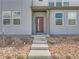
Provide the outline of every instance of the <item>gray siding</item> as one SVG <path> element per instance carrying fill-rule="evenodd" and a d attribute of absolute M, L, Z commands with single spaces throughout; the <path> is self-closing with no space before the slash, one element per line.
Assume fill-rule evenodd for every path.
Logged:
<path fill-rule="evenodd" d="M 32 26 L 31 26 L 31 18 L 32 18 L 32 15 L 31 14 L 33 14 L 31 13 L 31 8 L 30 7 L 31 7 L 31 0 L 2 0 L 2 3 L 1 0 L 0 0 L 0 22 L 1 22 L 2 19 L 1 19 L 1 17 L 2 16 L 1 13 L 2 11 L 21 11 L 21 24 L 20 25 L 15 25 L 11 23 L 10 25 L 4 25 L 2 23 L 3 29 L 4 31 L 3 32 L 4 32 L 4 34 L 8 34 L 8 35 L 11 35 L 12 34 L 13 35 L 13 34 L 16 34 L 17 35 L 18 34 L 18 35 L 22 35 L 23 34 L 23 35 L 31 35 L 31 29 L 32 29 Z M 1 34 L 2 30 L 0 30 L 0 34 Z M 0 29 L 2 29 L 0 25 Z M 1 6 L 3 7 L 1 8 Z M 1 10 L 2 9 L 2 11 Z M 1 24 L 1 23 L 0 23 Z"/>
<path fill-rule="evenodd" d="M 50 11 L 50 34 L 52 34 L 59 35 L 57 34 L 64 35 L 62 34 L 67 35 L 79 35 L 79 16 L 78 18 L 79 14 L 79 11 L 78 10 L 74 10 L 76 13 L 77 11 L 77 21 L 76 19 L 77 23 L 76 25 L 68 25 L 68 18 L 67 20 L 68 15 L 66 14 L 70 11 L 74 11 L 72 10 L 63 10 L 65 11 L 61 10 L 59 11 L 57 10 L 53 11 Z M 64 20 L 63 18 L 64 22 L 64 25 L 58 25 L 60 26 L 56 25 L 55 26 L 55 21 L 56 21 L 54 16 L 55 12 L 63 12 L 64 14 Z"/>
<path fill-rule="evenodd" d="M 1 0 L 0 1 L 0 34 L 2 34 L 2 5 Z"/>
<path fill-rule="evenodd" d="M 50 2 L 69 2 L 69 5 L 72 6 L 79 6 L 79 0 L 47 0 Z"/>

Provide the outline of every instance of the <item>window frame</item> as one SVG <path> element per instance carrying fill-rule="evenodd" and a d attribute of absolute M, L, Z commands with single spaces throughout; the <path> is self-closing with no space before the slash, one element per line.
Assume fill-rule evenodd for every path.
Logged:
<path fill-rule="evenodd" d="M 63 6 L 62 1 L 56 2 L 58 1 L 55 2 L 55 7 L 62 7 Z M 61 6 L 57 6 L 57 2 L 58 3 L 60 2 L 61 4 Z"/>
<path fill-rule="evenodd" d="M 54 7 L 55 7 L 55 2 L 49 2 L 49 6 Z M 51 6 L 50 3 L 53 3 Z"/>
<path fill-rule="evenodd" d="M 56 12 L 54 13 L 55 25 L 58 26 L 64 26 L 64 12 Z M 56 23 L 56 19 L 62 19 L 62 25 L 57 25 Z M 62 13 L 62 18 L 56 18 L 56 13 Z"/>
<path fill-rule="evenodd" d="M 20 19 L 16 18 L 18 19 L 13 19 L 13 24 L 16 25 L 20 25 Z M 16 24 L 15 20 L 19 20 L 18 24 L 17 22 Z"/>
<path fill-rule="evenodd" d="M 39 2 L 43 2 L 43 0 L 38 0 Z"/>
<path fill-rule="evenodd" d="M 12 12 L 10 11 L 2 11 L 2 25 L 7 26 L 11 25 L 12 23 Z M 4 18 L 4 14 L 9 12 L 10 13 L 9 17 L 10 15 L 10 18 Z M 7 22 L 5 25 L 4 20 L 5 19 L 11 19 L 8 21 L 10 21 L 7 25 Z"/>
<path fill-rule="evenodd" d="M 15 25 L 20 25 L 21 23 L 21 15 L 21 11 L 12 11 L 12 24 Z M 18 17 L 16 17 L 18 16 L 14 17 L 14 12 L 20 12 L 20 16 Z M 18 24 L 14 24 L 14 19 L 19 19 L 20 21 L 19 20 L 20 23 Z"/>
<path fill-rule="evenodd" d="M 67 22 L 68 26 L 76 26 L 77 24 L 77 12 L 73 11 L 71 11 L 67 13 L 67 17 L 68 21 Z M 69 18 L 68 14 L 71 13 L 76 13 L 75 25 L 74 23 L 74 25 L 70 25 L 69 23 L 69 19 L 68 16 Z"/>
<path fill-rule="evenodd" d="M 69 1 L 65 2 L 67 1 L 63 1 L 62 5 L 63 3 L 63 8 L 64 7 L 69 7 L 70 3 L 69 5 Z M 65 5 L 64 3 L 68 3 L 68 6 Z"/>

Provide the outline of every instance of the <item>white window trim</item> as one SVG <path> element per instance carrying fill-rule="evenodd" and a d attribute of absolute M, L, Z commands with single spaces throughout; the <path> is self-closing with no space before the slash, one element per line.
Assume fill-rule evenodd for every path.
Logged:
<path fill-rule="evenodd" d="M 17 17 L 13 18 L 13 12 L 20 12 L 21 13 L 21 11 L 17 10 L 19 11 L 12 11 L 12 23 L 14 26 L 20 26 L 21 24 L 21 15 L 18 17 L 20 20 L 20 24 L 16 24 L 18 25 L 14 24 L 14 20 L 13 19 L 17 19 L 15 18 Z"/>
<path fill-rule="evenodd" d="M 2 11 L 2 23 L 3 26 L 8 26 L 12 25 L 12 11 Z M 3 16 L 4 16 L 4 12 L 10 12 L 11 13 L 10 24 L 4 24 L 4 20 L 5 18 Z"/>
<path fill-rule="evenodd" d="M 65 2 L 67 1 L 63 1 L 62 4 L 63 8 L 64 6 L 64 2 Z M 68 0 L 68 2 L 69 2 L 69 1 Z M 70 7 L 70 4 L 69 5 Z"/>
<path fill-rule="evenodd" d="M 73 13 L 74 12 L 76 13 L 76 18 L 75 23 L 76 21 L 75 25 L 71 25 L 69 24 L 68 13 L 70 12 L 67 12 L 67 25 L 70 26 L 76 26 L 77 24 L 77 14 L 78 16 L 77 12 L 74 11 L 69 11 Z"/>
<path fill-rule="evenodd" d="M 54 20 L 55 26 L 64 26 L 64 12 L 55 12 L 54 15 Z M 62 21 L 62 25 L 56 25 L 56 16 L 55 18 L 56 13 L 62 13 L 63 14 Z"/>
<path fill-rule="evenodd" d="M 55 8 L 56 6 L 57 8 L 56 4 L 57 2 L 56 0 L 54 3 Z M 57 1 L 59 2 L 61 2 L 62 6 L 59 7 L 62 7 L 63 5 L 62 1 Z"/>
<path fill-rule="evenodd" d="M 70 3 L 69 0 L 62 0 L 62 5 L 64 8 L 64 2 L 69 2 Z M 70 4 L 68 5 L 70 6 Z"/>
<path fill-rule="evenodd" d="M 3 27 L 4 26 L 12 26 L 10 25 L 19 26 L 21 23 L 21 15 L 17 18 L 20 18 L 20 24 L 18 25 L 16 25 L 12 22 L 14 21 L 12 20 L 16 18 L 13 18 L 13 12 L 23 12 L 19 10 L 17 11 L 13 11 L 9 10 L 11 11 L 2 11 L 2 22 Z M 10 24 L 6 24 L 6 25 L 3 23 L 5 21 L 3 19 L 4 19 L 6 18 L 3 18 L 3 15 L 4 17 L 4 12 L 11 12 Z"/>
<path fill-rule="evenodd" d="M 63 1 L 57 1 L 62 3 L 62 6 L 60 7 L 64 7 L 64 2 L 68 2 L 70 1 L 65 1 L 61 0 Z M 57 0 L 56 2 L 55 0 L 54 5 L 56 7 Z M 70 7 L 70 4 L 69 5 Z"/>

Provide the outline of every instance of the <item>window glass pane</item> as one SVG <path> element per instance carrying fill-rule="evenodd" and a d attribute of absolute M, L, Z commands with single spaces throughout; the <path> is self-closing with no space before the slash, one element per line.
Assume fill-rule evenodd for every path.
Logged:
<path fill-rule="evenodd" d="M 62 2 L 56 2 L 56 7 L 62 7 Z"/>
<path fill-rule="evenodd" d="M 69 25 L 75 25 L 76 21 L 75 23 L 75 19 L 70 19 L 69 21 Z"/>
<path fill-rule="evenodd" d="M 69 6 L 69 2 L 64 2 L 64 6 Z"/>
<path fill-rule="evenodd" d="M 77 16 L 76 12 L 69 12 L 68 15 L 68 24 L 71 25 L 75 25 L 76 23 L 76 16 Z"/>
<path fill-rule="evenodd" d="M 13 24 L 18 25 L 20 24 L 21 14 L 21 12 L 19 11 L 13 11 L 12 14 Z"/>
<path fill-rule="evenodd" d="M 77 17 L 76 12 L 69 12 L 68 15 L 68 19 L 76 19 L 76 15 Z"/>
<path fill-rule="evenodd" d="M 49 6 L 55 7 L 54 6 L 54 2 L 49 2 Z"/>
<path fill-rule="evenodd" d="M 2 13 L 3 18 L 7 19 L 11 18 L 11 11 L 3 11 L 3 15 Z"/>
<path fill-rule="evenodd" d="M 11 16 L 11 11 L 3 11 L 2 14 L 3 24 L 8 25 L 10 24 Z"/>
<path fill-rule="evenodd" d="M 20 18 L 21 15 L 19 11 L 13 11 L 12 14 L 12 18 Z"/>
<path fill-rule="evenodd" d="M 58 18 L 62 18 L 63 17 L 62 13 L 56 13 L 55 17 Z"/>
<path fill-rule="evenodd" d="M 38 1 L 42 1 L 44 0 L 40 0 Z"/>
<path fill-rule="evenodd" d="M 62 25 L 62 19 L 56 19 L 56 25 Z"/>
<path fill-rule="evenodd" d="M 8 25 L 10 24 L 10 19 L 3 19 L 3 24 Z"/>
<path fill-rule="evenodd" d="M 13 19 L 13 23 L 16 25 L 20 24 L 20 19 Z"/>

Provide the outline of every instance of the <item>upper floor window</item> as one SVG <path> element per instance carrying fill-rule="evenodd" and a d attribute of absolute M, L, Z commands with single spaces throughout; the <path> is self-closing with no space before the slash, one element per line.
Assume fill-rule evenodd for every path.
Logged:
<path fill-rule="evenodd" d="M 76 23 L 77 16 L 76 12 L 68 12 L 68 24 L 71 25 L 75 25 Z"/>
<path fill-rule="evenodd" d="M 63 6 L 69 6 L 69 2 L 63 2 Z"/>
<path fill-rule="evenodd" d="M 40 2 L 44 0 L 39 0 Z"/>
<path fill-rule="evenodd" d="M 49 6 L 55 7 L 54 6 L 54 2 L 49 2 Z"/>
<path fill-rule="evenodd" d="M 63 23 L 63 13 L 56 13 L 55 15 L 56 21 L 56 25 L 62 25 Z"/>
<path fill-rule="evenodd" d="M 62 7 L 62 2 L 56 2 L 56 7 Z"/>

